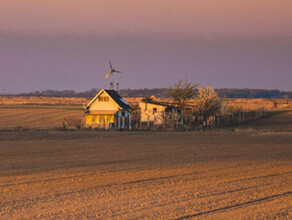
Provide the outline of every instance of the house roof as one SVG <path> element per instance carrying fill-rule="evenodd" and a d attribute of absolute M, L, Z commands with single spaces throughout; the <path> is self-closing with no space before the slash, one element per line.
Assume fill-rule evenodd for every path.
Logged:
<path fill-rule="evenodd" d="M 121 108 L 126 109 L 131 109 L 131 107 L 128 102 L 127 102 L 114 90 L 103 90 L 121 107 Z"/>
<path fill-rule="evenodd" d="M 147 103 L 160 106 L 164 106 L 171 109 L 174 108 L 178 109 L 182 109 L 182 108 L 178 106 L 178 105 L 174 103 L 164 102 L 148 101 L 149 102 L 143 101 L 140 102 L 143 103 Z M 191 109 L 195 106 L 191 105 L 185 105 L 185 109 Z"/>
<path fill-rule="evenodd" d="M 89 109 L 91 105 L 95 102 L 100 95 L 104 92 L 118 105 L 120 109 L 129 110 L 131 109 L 131 106 L 114 90 L 108 90 L 102 89 L 102 90 L 98 92 L 98 93 L 88 104 L 85 109 Z"/>
<path fill-rule="evenodd" d="M 151 101 L 145 102 L 147 101 L 141 101 L 141 103 L 147 103 L 155 105 L 168 107 L 172 108 L 176 108 L 175 104 L 171 103 L 165 103 L 161 102 Z"/>

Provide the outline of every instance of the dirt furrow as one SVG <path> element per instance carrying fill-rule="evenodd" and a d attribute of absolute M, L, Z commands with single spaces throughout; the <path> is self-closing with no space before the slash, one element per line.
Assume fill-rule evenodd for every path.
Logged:
<path fill-rule="evenodd" d="M 278 194 L 273 195 L 258 199 L 254 200 L 252 200 L 242 203 L 234 204 L 236 205 L 227 206 L 220 208 L 207 211 L 203 212 L 201 212 L 194 214 L 183 216 L 176 218 L 176 220 L 188 219 L 189 218 L 195 217 L 212 213 L 222 211 L 226 211 L 226 210 L 240 207 L 253 204 L 256 203 L 264 202 L 268 200 L 275 199 L 281 197 L 287 196 L 291 196 L 292 191 L 287 191 L 289 192 L 285 192 Z"/>

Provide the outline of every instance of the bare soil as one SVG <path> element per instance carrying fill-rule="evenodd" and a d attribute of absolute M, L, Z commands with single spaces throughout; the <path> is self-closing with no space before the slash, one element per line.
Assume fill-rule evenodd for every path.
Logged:
<path fill-rule="evenodd" d="M 74 132 L 46 131 L 7 132 L 1 131 L 0 139 L 0 219 L 30 219 L 41 218 L 48 219 L 55 218 L 70 219 L 74 218 L 113 219 L 186 219 L 193 218 L 208 219 L 292 219 L 292 137 L 291 132 L 227 131 L 178 133 L 174 132 L 108 132 L 78 131 Z"/>

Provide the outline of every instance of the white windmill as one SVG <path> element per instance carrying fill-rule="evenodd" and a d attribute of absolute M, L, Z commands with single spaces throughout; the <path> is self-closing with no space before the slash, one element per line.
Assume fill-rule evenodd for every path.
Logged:
<path fill-rule="evenodd" d="M 113 73 L 122 73 L 119 71 L 115 70 L 112 66 L 111 61 L 109 61 L 110 69 L 110 70 L 105 77 L 106 80 L 110 75 L 110 90 L 114 90 L 113 79 Z"/>

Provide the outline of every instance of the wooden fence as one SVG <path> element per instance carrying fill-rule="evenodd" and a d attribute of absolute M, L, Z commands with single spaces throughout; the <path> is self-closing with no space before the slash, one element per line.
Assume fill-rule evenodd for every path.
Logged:
<path fill-rule="evenodd" d="M 265 115 L 265 112 L 262 108 L 257 110 L 247 111 L 239 111 L 232 113 L 223 113 L 205 118 L 195 113 L 188 114 L 168 113 L 161 113 L 162 123 L 161 122 L 161 118 L 157 120 L 151 121 L 141 122 L 139 115 L 139 111 L 132 113 L 134 117 L 132 119 L 132 130 L 154 130 L 177 131 L 190 131 L 209 130 L 217 128 L 221 128 L 242 123 L 249 121 L 257 120 Z M 159 123 L 156 122 L 159 121 Z"/>

